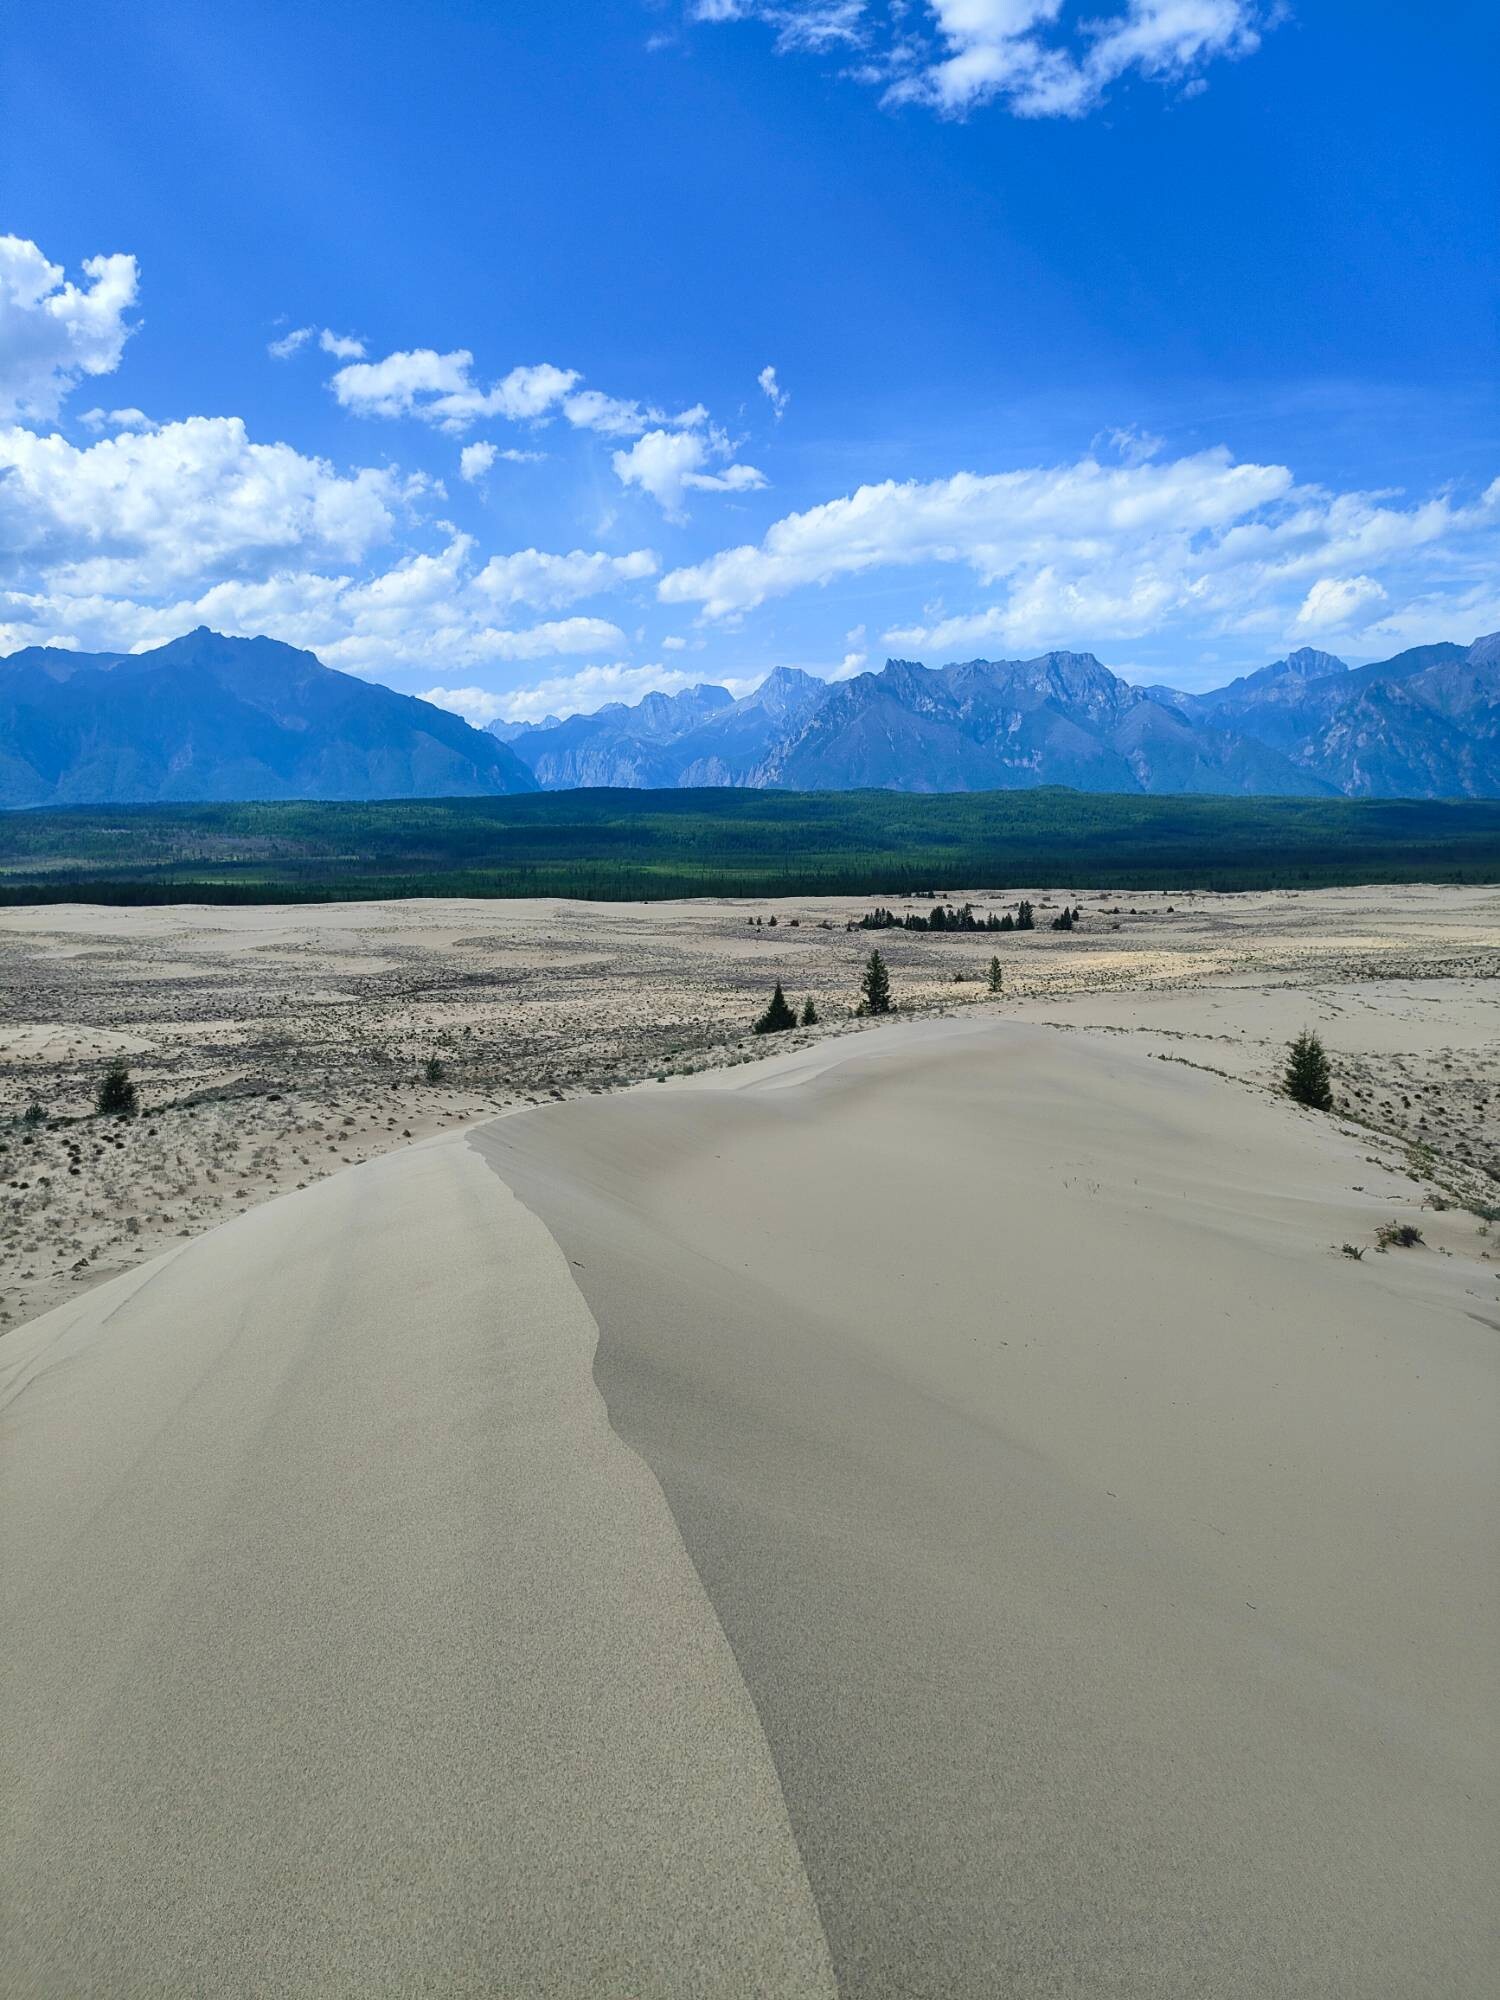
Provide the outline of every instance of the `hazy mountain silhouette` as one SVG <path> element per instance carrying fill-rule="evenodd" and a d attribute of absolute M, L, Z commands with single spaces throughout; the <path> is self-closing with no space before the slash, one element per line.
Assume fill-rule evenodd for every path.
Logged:
<path fill-rule="evenodd" d="M 507 794 L 537 790 L 537 780 L 505 744 L 429 703 L 324 667 L 313 655 L 268 638 L 228 638 L 203 628 L 142 654 L 87 654 L 31 647 L 0 662 L 0 805 L 26 806 L 84 803 L 285 799 L 363 799 Z"/>

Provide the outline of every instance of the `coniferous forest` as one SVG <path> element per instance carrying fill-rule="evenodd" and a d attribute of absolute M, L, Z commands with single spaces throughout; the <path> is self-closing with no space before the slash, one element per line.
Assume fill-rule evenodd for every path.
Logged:
<path fill-rule="evenodd" d="M 647 900 L 694 895 L 919 894 L 951 884 L 978 891 L 1062 881 L 1093 888 L 1292 889 L 1388 881 L 1485 882 L 1500 880 L 1500 801 L 1284 799 L 1088 794 L 1052 788 L 1021 793 L 922 795 L 870 792 L 806 794 L 723 789 L 658 792 L 594 790 L 477 799 L 76 808 L 0 813 L 0 902 L 229 903 L 451 895 Z"/>

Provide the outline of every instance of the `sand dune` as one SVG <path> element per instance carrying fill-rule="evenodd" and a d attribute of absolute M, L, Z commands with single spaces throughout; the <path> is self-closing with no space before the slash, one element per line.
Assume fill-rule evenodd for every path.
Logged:
<path fill-rule="evenodd" d="M 1067 1030 L 973 1015 L 838 1038 L 739 1069 L 516 1114 L 408 1149 L 257 1209 L 6 1338 L 3 1549 L 15 1633 L 1 1712 L 10 1785 L 0 1979 L 8 1991 L 652 1994 L 1477 1996 L 1491 1989 L 1481 1924 L 1500 1856 L 1495 1718 L 1496 1282 L 1472 1219 L 1418 1211 L 1421 1188 L 1367 1137 L 1092 1027 Z M 1337 1247 L 1420 1212 L 1429 1246 L 1351 1261 Z"/>

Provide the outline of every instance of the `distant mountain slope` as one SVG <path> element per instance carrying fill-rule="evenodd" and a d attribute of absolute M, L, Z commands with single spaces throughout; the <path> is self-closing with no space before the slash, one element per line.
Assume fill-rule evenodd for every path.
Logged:
<path fill-rule="evenodd" d="M 1387 660 L 1350 670 L 1336 660 L 1326 673 L 1286 672 L 1301 655 L 1208 696 L 1186 698 L 1193 712 L 1252 736 L 1283 753 L 1299 769 L 1318 776 L 1347 796 L 1500 797 L 1500 648 L 1492 634 L 1467 648 L 1446 642 L 1409 649 Z"/>
<path fill-rule="evenodd" d="M 227 638 L 201 628 L 158 649 L 137 655 L 83 654 L 33 647 L 0 662 L 0 805 L 479 796 L 535 791 L 537 781 L 507 746 L 434 705 L 324 667 L 314 656 L 268 638 Z"/>
<path fill-rule="evenodd" d="M 1265 746 L 1194 721 L 1109 673 L 1091 654 L 1051 653 L 1031 661 L 973 662 L 939 670 L 899 660 L 841 685 L 795 736 L 781 744 L 759 773 L 761 782 L 797 789 L 848 789 L 868 786 L 917 791 L 1016 789 L 1058 784 L 1091 791 L 1308 794 L 1332 789 Z"/>
<path fill-rule="evenodd" d="M 734 785 L 752 782 L 751 773 L 785 734 L 800 723 L 828 695 L 828 683 L 796 669 L 778 668 L 750 694 L 736 701 L 724 687 L 695 686 L 674 696 L 652 693 L 634 706 L 614 702 L 592 713 L 530 727 L 497 722 L 490 729 L 510 742 L 545 790 L 595 786 L 654 787 Z"/>
<path fill-rule="evenodd" d="M 1307 647 L 1204 695 L 1125 683 L 1089 654 L 1053 652 L 1028 661 L 975 661 L 934 670 L 907 660 L 831 685 L 793 669 L 777 669 L 754 693 L 734 702 L 723 688 L 702 687 L 532 727 L 496 724 L 547 790 L 577 786 L 735 785 L 814 790 L 879 789 L 931 792 L 1068 786 L 1093 791 L 1237 795 L 1500 796 L 1500 639 L 1490 636 L 1467 648 L 1444 641 L 1351 671 L 1336 656 Z"/>
<path fill-rule="evenodd" d="M 231 640 L 202 629 L 145 655 L 30 649 L 0 663 L 0 805 L 467 796 L 564 789 L 715 787 L 952 792 L 1059 787 L 1123 793 L 1500 799 L 1500 636 L 1428 645 L 1352 670 L 1333 655 L 1305 648 L 1203 695 L 1128 684 L 1087 653 L 1052 652 L 1027 661 L 974 661 L 933 669 L 903 659 L 838 683 L 781 667 L 741 699 L 711 683 L 538 724 L 497 723 L 484 733 L 431 704 L 323 667 L 314 656 L 266 638 Z"/>

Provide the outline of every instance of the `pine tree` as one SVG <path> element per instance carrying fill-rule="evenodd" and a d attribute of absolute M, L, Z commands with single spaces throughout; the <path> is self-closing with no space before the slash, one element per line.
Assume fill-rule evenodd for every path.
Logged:
<path fill-rule="evenodd" d="M 1016 930 L 1031 930 L 1035 928 L 1034 919 L 1034 909 L 1032 903 L 1028 900 L 1022 899 L 1018 905 L 1015 923 Z"/>
<path fill-rule="evenodd" d="M 862 982 L 863 997 L 861 1011 L 870 1015 L 882 1015 L 891 1011 L 892 1005 L 889 976 L 885 962 L 878 951 L 872 951 L 867 962 Z"/>
<path fill-rule="evenodd" d="M 770 1002 L 765 1012 L 754 1024 L 753 1033 L 760 1034 L 777 1032 L 796 1027 L 797 1017 L 786 1001 L 781 983 L 777 982 Z"/>
<path fill-rule="evenodd" d="M 1329 1065 L 1320 1038 L 1310 1030 L 1305 1029 L 1290 1045 L 1283 1084 L 1286 1093 L 1297 1102 L 1321 1111 L 1332 1109 L 1333 1097 Z"/>
<path fill-rule="evenodd" d="M 806 1027 L 818 1024 L 819 1018 L 813 999 L 809 996 L 805 1001 L 801 1016 L 801 1025 Z"/>
<path fill-rule="evenodd" d="M 136 1117 L 139 1108 L 138 1094 L 123 1057 L 117 1057 L 111 1063 L 100 1083 L 96 1099 L 96 1110 L 99 1114 L 127 1118 Z"/>
<path fill-rule="evenodd" d="M 1051 928 L 1055 931 L 1071 931 L 1074 927 L 1074 921 L 1072 913 L 1068 906 L 1064 906 L 1062 912 L 1052 923 Z"/>
<path fill-rule="evenodd" d="M 1003 989 L 1003 970 L 998 956 L 992 956 L 988 971 L 988 988 L 993 993 L 1000 993 Z"/>

